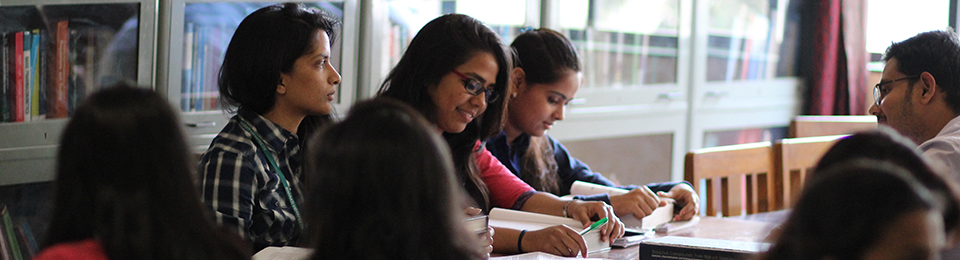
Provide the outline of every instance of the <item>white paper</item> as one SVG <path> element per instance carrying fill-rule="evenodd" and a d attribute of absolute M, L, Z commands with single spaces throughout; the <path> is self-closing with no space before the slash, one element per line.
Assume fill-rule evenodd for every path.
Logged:
<path fill-rule="evenodd" d="M 567 257 L 563 257 L 550 254 L 542 252 L 531 252 L 523 254 L 488 258 L 494 260 L 544 260 L 567 259 L 573 259 L 596 260 L 602 260 L 602 258 L 587 258 Z"/>
<path fill-rule="evenodd" d="M 260 251 L 255 254 L 252 258 L 252 260 L 307 260 L 314 250 L 309 248 L 292 247 L 288 246 L 280 247 L 267 247 Z"/>

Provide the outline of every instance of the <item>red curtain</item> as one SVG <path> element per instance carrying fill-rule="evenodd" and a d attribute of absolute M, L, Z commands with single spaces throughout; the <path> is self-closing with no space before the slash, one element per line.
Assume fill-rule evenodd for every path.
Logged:
<path fill-rule="evenodd" d="M 807 95 L 804 114 L 821 115 L 859 115 L 866 114 L 866 100 L 870 90 L 867 84 L 867 53 L 865 47 L 865 22 L 866 0 L 821 0 L 819 1 L 806 1 L 807 19 L 803 23 L 807 26 L 806 31 L 811 36 L 805 47 L 807 54 L 800 57 L 811 57 L 810 61 L 802 62 L 800 75 L 806 78 Z"/>

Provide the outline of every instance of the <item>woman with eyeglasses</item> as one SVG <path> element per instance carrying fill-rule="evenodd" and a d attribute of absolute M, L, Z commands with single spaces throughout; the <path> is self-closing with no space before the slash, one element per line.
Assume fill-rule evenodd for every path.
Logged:
<path fill-rule="evenodd" d="M 601 202 L 563 200 L 549 193 L 537 192 L 514 175 L 481 145 L 487 138 L 500 132 L 507 100 L 500 98 L 507 90 L 512 58 L 499 37 L 490 29 L 474 18 L 458 14 L 449 14 L 437 18 L 425 25 L 412 40 L 407 50 L 380 87 L 379 95 L 396 99 L 409 104 L 421 113 L 442 133 L 452 152 L 455 169 L 461 182 L 474 203 L 485 212 L 494 207 L 506 208 L 574 218 L 586 226 L 601 218 L 608 217 L 612 221 L 602 227 L 601 236 L 605 242 L 623 235 L 623 226 L 610 207 Z M 564 256 L 586 255 L 586 242 L 572 229 L 562 225 L 539 230 L 527 231 L 497 228 L 493 236 L 493 251 L 501 253 L 514 253 L 532 251 L 541 251 Z"/>

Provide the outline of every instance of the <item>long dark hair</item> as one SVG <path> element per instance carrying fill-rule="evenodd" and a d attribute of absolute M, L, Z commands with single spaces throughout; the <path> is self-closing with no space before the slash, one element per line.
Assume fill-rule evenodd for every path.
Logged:
<path fill-rule="evenodd" d="M 343 121 L 325 130 L 310 143 L 311 151 L 305 161 L 307 174 L 313 175 L 306 209 L 310 209 L 307 220 L 312 234 L 312 247 L 317 249 L 312 259 L 478 259 L 480 255 L 477 239 L 472 239 L 461 223 L 464 215 L 461 211 L 465 196 L 457 183 L 448 147 L 427 121 L 414 110 L 403 103 L 387 98 L 377 98 L 356 104 Z"/>
<path fill-rule="evenodd" d="M 524 83 L 529 84 L 552 84 L 558 82 L 567 71 L 580 72 L 581 68 L 579 56 L 573 44 L 561 34 L 546 27 L 521 33 L 511 44 L 518 61 L 516 67 L 524 69 Z M 537 190 L 556 194 L 560 192 L 557 173 L 558 167 L 553 155 L 553 146 L 546 137 L 530 136 L 530 143 L 521 158 L 520 178 Z"/>
<path fill-rule="evenodd" d="M 47 245 L 97 238 L 109 259 L 248 259 L 249 254 L 238 238 L 218 229 L 207 219 L 192 178 L 194 166 L 189 155 L 176 113 L 161 96 L 148 89 L 122 85 L 108 88 L 93 94 L 78 108 L 63 133 L 58 153 L 53 217 L 47 236 Z"/>
<path fill-rule="evenodd" d="M 276 96 L 276 87 L 280 82 L 281 73 L 290 73 L 297 59 L 313 49 L 320 42 L 314 41 L 316 32 L 321 31 L 329 36 L 331 45 L 335 42 L 340 21 L 323 11 L 310 9 L 299 3 L 285 3 L 263 7 L 247 16 L 239 25 L 230 42 L 225 53 L 218 80 L 221 106 L 229 112 L 234 108 L 251 110 L 262 115 L 274 107 Z M 332 115 L 308 115 L 301 123 L 297 133 L 302 143 L 306 142 L 306 138 L 323 124 L 331 121 Z"/>
<path fill-rule="evenodd" d="M 493 55 L 498 65 L 498 70 L 494 91 L 501 93 L 508 93 L 509 71 L 512 67 L 512 56 L 497 34 L 479 21 L 469 16 L 458 14 L 448 14 L 439 17 L 426 24 L 413 39 L 397 65 L 390 72 L 378 91 L 379 95 L 394 98 L 408 104 L 421 113 L 431 122 L 436 122 L 436 106 L 428 93 L 430 86 L 436 86 L 444 75 L 479 53 L 488 53 Z M 489 209 L 488 191 L 480 176 L 474 157 L 476 142 L 485 140 L 501 131 L 506 102 L 503 97 L 488 105 L 485 111 L 466 126 L 465 130 L 459 133 L 444 133 L 443 135 L 451 149 L 455 168 L 468 193 L 481 208 Z"/>
<path fill-rule="evenodd" d="M 935 210 L 933 197 L 910 173 L 898 166 L 884 162 L 866 159 L 858 159 L 824 169 L 818 170 L 819 177 L 813 179 L 804 189 L 795 207 L 788 218 L 781 227 L 782 232 L 769 251 L 764 254 L 764 259 L 788 260 L 793 259 L 823 259 L 828 256 L 837 259 L 862 259 L 864 253 L 874 245 L 885 229 L 900 218 L 914 212 Z"/>
<path fill-rule="evenodd" d="M 915 150 L 916 145 L 908 139 L 900 135 L 894 130 L 888 127 L 882 126 L 875 130 L 856 133 L 840 140 L 825 153 L 816 166 L 814 173 L 806 178 L 811 179 L 821 176 L 820 170 L 844 163 L 852 159 L 865 158 L 888 162 L 908 170 L 917 180 L 934 194 L 937 199 L 938 207 L 943 215 L 944 227 L 947 233 L 960 231 L 960 208 L 960 201 L 956 184 L 948 180 L 945 176 L 931 168 L 926 161 L 924 156 Z"/>

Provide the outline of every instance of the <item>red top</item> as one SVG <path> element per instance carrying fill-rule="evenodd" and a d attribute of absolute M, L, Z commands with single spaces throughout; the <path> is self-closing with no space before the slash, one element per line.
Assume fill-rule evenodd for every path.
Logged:
<path fill-rule="evenodd" d="M 37 260 L 58 260 L 63 259 L 86 260 L 108 260 L 108 259 L 99 242 L 94 239 L 86 239 L 86 240 L 64 243 L 57 244 L 44 249 L 32 259 Z"/>
<path fill-rule="evenodd" d="M 481 178 L 488 187 L 491 205 L 497 207 L 511 209 L 519 209 L 525 201 L 535 190 L 526 183 L 513 174 L 495 157 L 485 147 L 475 154 L 478 167 L 481 173 Z M 523 201 L 518 201 L 523 195 Z M 525 196 L 525 193 L 531 193 Z M 479 140 L 477 144 L 479 147 Z"/>

